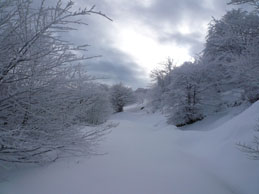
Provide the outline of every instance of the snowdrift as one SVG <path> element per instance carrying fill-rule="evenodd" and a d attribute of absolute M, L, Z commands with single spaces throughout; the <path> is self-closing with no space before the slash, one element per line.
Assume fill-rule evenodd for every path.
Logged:
<path fill-rule="evenodd" d="M 204 161 L 204 164 L 210 164 L 209 168 L 211 168 L 214 172 L 216 174 L 221 177 L 221 179 L 236 188 L 242 193 L 259 193 L 259 185 L 255 183 L 256 179 L 258 183 L 259 177 L 259 161 L 254 160 L 250 160 L 246 154 L 242 152 L 238 149 L 237 143 L 252 143 L 254 135 L 259 135 L 259 133 L 255 131 L 256 128 L 259 123 L 259 100 L 244 111 L 238 115 L 212 130 L 206 131 L 201 134 L 197 131 L 196 138 L 197 141 L 189 151 L 197 156 L 202 157 Z"/>

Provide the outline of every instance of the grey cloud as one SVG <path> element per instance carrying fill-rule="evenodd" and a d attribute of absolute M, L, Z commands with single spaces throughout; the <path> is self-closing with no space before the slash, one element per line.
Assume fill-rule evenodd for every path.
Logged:
<path fill-rule="evenodd" d="M 190 46 L 190 52 L 193 56 L 199 53 L 203 48 L 203 46 L 204 42 L 200 40 L 202 39 L 201 34 L 197 33 L 192 33 L 184 35 L 178 32 L 174 32 L 176 33 L 169 34 L 167 33 L 161 34 L 160 39 L 159 39 L 161 43 L 167 42 L 165 43 L 172 42 L 179 44 L 177 45 L 186 46 Z"/>
<path fill-rule="evenodd" d="M 110 49 L 112 50 L 107 50 L 102 52 L 103 56 L 102 57 L 88 62 L 88 68 L 89 73 L 92 73 L 99 76 L 100 77 L 105 77 L 109 83 L 115 83 L 122 82 L 130 85 L 136 88 L 136 87 L 140 86 L 143 87 L 147 85 L 147 82 L 145 73 L 142 68 L 141 68 L 126 55 L 115 49 Z"/>
<path fill-rule="evenodd" d="M 149 8 L 137 7 L 132 10 L 136 17 L 141 18 L 148 24 L 153 24 L 151 25 L 158 26 L 165 22 L 169 22 L 173 26 L 178 24 L 185 20 L 191 20 L 193 25 L 199 25 L 202 20 L 210 20 L 212 15 L 216 17 L 222 14 L 225 10 L 227 1 L 225 0 L 181 0 L 182 1 L 176 0 L 156 0 L 154 4 Z M 206 2 L 210 2 L 213 7 L 208 7 Z"/>

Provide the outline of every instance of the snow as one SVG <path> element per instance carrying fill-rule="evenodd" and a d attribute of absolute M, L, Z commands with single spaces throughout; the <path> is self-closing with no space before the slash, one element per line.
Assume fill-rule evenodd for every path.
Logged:
<path fill-rule="evenodd" d="M 106 138 L 99 148 L 101 152 L 106 154 L 89 158 L 80 158 L 60 161 L 48 166 L 22 171 L 11 175 L 4 181 L 0 183 L 0 194 L 7 194 L 232 194 L 259 194 L 259 161 L 250 160 L 235 147 L 237 142 L 249 142 L 254 134 L 253 130 L 259 117 L 259 101 L 242 112 L 243 108 L 234 109 L 226 113 L 221 113 L 207 118 L 203 121 L 191 126 L 184 130 L 166 124 L 166 119 L 158 113 L 148 114 L 145 109 L 140 111 L 140 105 L 126 108 L 125 112 L 113 115 L 112 121 L 120 123 Z"/>

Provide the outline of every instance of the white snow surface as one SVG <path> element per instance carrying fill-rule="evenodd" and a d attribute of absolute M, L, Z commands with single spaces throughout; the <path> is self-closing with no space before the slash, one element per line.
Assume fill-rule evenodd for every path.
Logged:
<path fill-rule="evenodd" d="M 0 194 L 259 194 L 259 161 L 248 159 L 245 154 L 237 149 L 236 142 L 250 142 L 255 133 L 254 129 L 259 117 L 259 101 L 250 107 L 238 115 L 237 110 L 224 115 L 215 116 L 192 126 L 188 126 L 188 130 L 177 128 L 171 125 L 167 125 L 164 117 L 159 114 L 148 114 L 145 110 L 140 110 L 138 105 L 129 107 L 123 113 L 115 114 L 112 118 L 113 122 L 118 122 L 119 126 L 113 129 L 100 146 L 100 151 L 108 154 L 86 158 L 81 158 L 60 161 L 48 166 L 25 170 L 19 173 L 14 173 L 0 183 Z"/>

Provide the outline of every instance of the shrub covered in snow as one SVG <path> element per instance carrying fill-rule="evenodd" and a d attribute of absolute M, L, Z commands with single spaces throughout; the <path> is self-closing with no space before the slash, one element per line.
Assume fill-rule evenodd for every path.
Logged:
<path fill-rule="evenodd" d="M 134 102 L 135 101 L 135 97 L 132 89 L 123 85 L 121 82 L 120 84 L 116 84 L 111 87 L 110 92 L 110 97 L 111 103 L 115 112 L 122 112 L 125 105 L 127 105 Z"/>
<path fill-rule="evenodd" d="M 111 104 L 109 100 L 109 95 L 108 91 L 104 90 L 102 86 L 97 85 L 93 84 L 87 88 L 86 87 L 84 99 L 88 102 L 84 104 L 82 102 L 82 106 L 80 106 L 80 115 L 79 113 L 80 120 L 90 124 L 96 125 L 104 123 L 109 117 L 112 113 L 112 109 Z"/>

